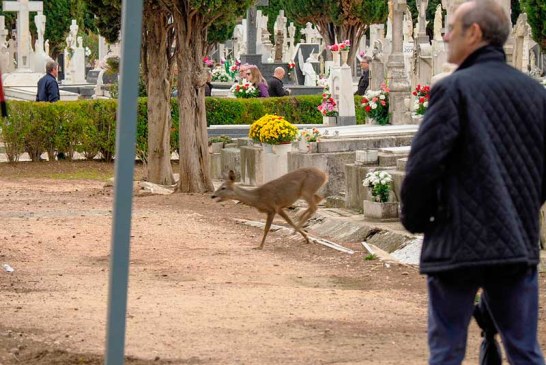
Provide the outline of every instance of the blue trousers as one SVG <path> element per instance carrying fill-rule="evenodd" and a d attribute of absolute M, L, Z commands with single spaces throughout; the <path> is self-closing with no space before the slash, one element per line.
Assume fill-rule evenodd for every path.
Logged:
<path fill-rule="evenodd" d="M 483 289 L 482 298 L 486 303 L 496 327 L 501 336 L 508 360 L 512 365 L 522 365 L 526 364 L 541 365 L 545 364 L 537 338 L 538 306 L 538 276 L 536 267 L 509 265 L 505 266 L 467 269 L 428 275 L 429 307 L 428 339 L 430 352 L 429 365 L 460 365 L 465 357 L 468 328 L 472 316 L 476 294 L 479 288 Z"/>

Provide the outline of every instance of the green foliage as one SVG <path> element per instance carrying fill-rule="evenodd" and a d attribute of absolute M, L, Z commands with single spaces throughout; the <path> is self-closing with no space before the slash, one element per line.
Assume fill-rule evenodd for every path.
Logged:
<path fill-rule="evenodd" d="M 376 254 L 369 254 L 363 258 L 365 259 L 363 260 L 370 261 L 378 259 L 378 256 Z"/>
<path fill-rule="evenodd" d="M 223 43 L 231 38 L 236 25 L 238 21 L 238 19 L 234 17 L 225 23 L 221 23 L 217 22 L 213 23 L 208 29 L 207 36 L 207 43 L 211 45 L 218 43 Z"/>
<path fill-rule="evenodd" d="M 301 25 L 310 22 L 318 26 L 323 35 L 328 34 L 330 44 L 334 43 L 334 34 L 338 43 L 346 39 L 350 39 L 353 45 L 361 38 L 352 32 L 349 28 L 364 28 L 370 24 L 379 23 L 384 23 L 388 14 L 388 2 L 385 0 L 354 0 L 341 2 L 338 0 L 279 0 L 281 5 L 285 10 L 288 17 L 292 18 Z"/>
<path fill-rule="evenodd" d="M 225 144 L 230 143 L 234 142 L 233 141 L 231 137 L 224 135 L 219 135 L 221 136 L 209 137 L 208 142 L 209 146 L 210 145 L 213 143 L 220 143 L 220 142 Z"/>
<path fill-rule="evenodd" d="M 87 159 L 93 159 L 99 152 L 104 160 L 111 161 L 115 152 L 115 141 L 117 100 L 87 100 L 51 103 L 9 101 L 8 106 L 9 118 L 0 118 L 0 127 L 9 161 L 15 162 L 23 152 L 28 152 L 34 161 L 39 161 L 41 153 L 47 152 L 52 160 L 55 151 L 63 151 L 70 160 L 75 152 L 83 153 Z M 216 98 L 206 98 L 207 121 L 213 125 L 242 124 L 251 124 L 266 114 L 276 114 L 295 124 L 322 124 L 322 114 L 315 108 L 321 101 L 321 95 L 292 97 L 244 99 Z M 138 103 L 136 147 L 138 157 L 143 160 L 147 159 L 148 143 L 147 139 L 148 131 L 147 102 L 146 98 L 139 98 Z M 171 112 L 172 124 L 170 136 L 171 151 L 177 151 L 179 142 L 179 112 L 177 99 L 171 99 Z M 357 123 L 364 123 L 365 117 L 361 109 L 357 108 Z M 361 97 L 355 97 L 356 104 Z M 227 143 L 228 138 L 222 138 Z"/>
<path fill-rule="evenodd" d="M 526 12 L 528 16 L 528 22 L 532 29 L 533 38 L 540 46 L 544 50 L 546 50 L 546 2 L 543 0 L 522 0 L 521 3 L 522 11 Z"/>
<path fill-rule="evenodd" d="M 322 116 L 316 107 L 322 102 L 322 95 L 310 95 L 308 96 L 290 96 L 278 98 L 263 98 L 243 99 L 223 98 L 207 97 L 206 100 L 207 121 L 208 125 L 251 124 L 256 120 L 266 114 L 274 114 L 282 116 L 291 123 L 300 124 L 322 124 Z M 364 110 L 359 107 L 362 97 L 357 95 L 355 98 L 357 124 L 364 124 L 366 116 Z"/>
<path fill-rule="evenodd" d="M 121 0 L 83 0 L 86 4 L 89 13 L 94 15 L 94 24 L 100 33 L 106 40 L 110 44 L 117 42 L 120 34 L 121 24 Z"/>

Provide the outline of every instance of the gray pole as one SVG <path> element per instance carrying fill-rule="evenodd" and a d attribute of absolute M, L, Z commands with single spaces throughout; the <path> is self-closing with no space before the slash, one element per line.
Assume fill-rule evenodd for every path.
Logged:
<path fill-rule="evenodd" d="M 129 261 L 132 199 L 135 152 L 138 87 L 143 0 L 123 0 L 122 8 L 121 51 L 121 67 L 120 88 L 117 117 L 114 201 L 110 270 L 105 365 L 124 365 L 124 355 Z"/>

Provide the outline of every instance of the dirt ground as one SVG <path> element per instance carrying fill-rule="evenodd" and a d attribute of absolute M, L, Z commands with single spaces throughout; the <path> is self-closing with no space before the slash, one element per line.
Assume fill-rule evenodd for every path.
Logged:
<path fill-rule="evenodd" d="M 364 260 L 365 254 L 358 243 L 337 242 L 358 251 L 349 255 L 315 244 L 306 245 L 299 236 L 284 236 L 278 232 L 270 234 L 263 251 L 254 250 L 261 240 L 261 229 L 238 224 L 236 218 L 263 220 L 263 216 L 251 208 L 229 202 L 217 204 L 206 194 L 135 197 L 133 211 L 126 349 L 130 364 L 424 364 L 427 358 L 426 337 L 426 295 L 424 279 L 412 268 Z M 0 164 L 0 264 L 7 263 L 16 270 L 10 274 L 0 269 L 0 364 L 58 364 L 102 364 L 105 341 L 112 202 L 112 190 L 103 184 L 114 173 L 110 163 L 64 162 Z M 476 364 L 479 335 L 476 327 L 472 324 L 466 364 Z M 546 338 L 544 314 L 541 306 L 540 338 L 544 348 Z M 541 276 L 541 298 L 544 303 L 544 276 Z M 142 168 L 137 166 L 136 177 L 141 176 Z"/>

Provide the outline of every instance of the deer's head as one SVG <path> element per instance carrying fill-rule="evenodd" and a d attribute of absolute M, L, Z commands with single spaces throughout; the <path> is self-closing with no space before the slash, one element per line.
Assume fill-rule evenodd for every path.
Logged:
<path fill-rule="evenodd" d="M 220 202 L 231 199 L 235 199 L 236 195 L 235 196 L 234 190 L 235 174 L 233 170 L 231 170 L 227 173 L 223 173 L 224 180 L 223 184 L 214 192 L 211 198 L 216 200 L 216 202 Z"/>

